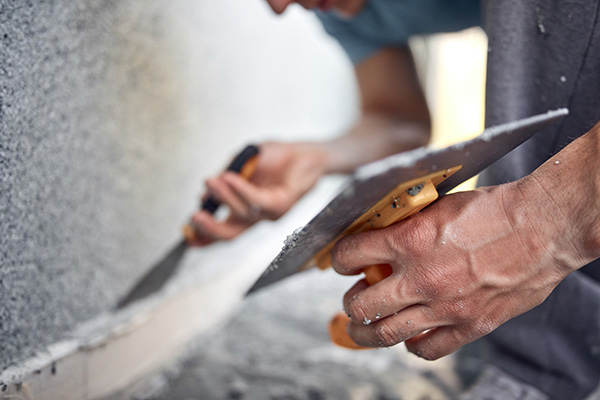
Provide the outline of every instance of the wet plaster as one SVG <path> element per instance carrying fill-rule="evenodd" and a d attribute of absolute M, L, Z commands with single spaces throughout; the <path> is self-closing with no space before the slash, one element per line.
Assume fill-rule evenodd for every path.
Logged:
<path fill-rule="evenodd" d="M 156 1 L 6 1 L 0 2 L 0 371 L 18 364 L 68 336 L 80 324 L 110 311 L 119 299 L 179 238 L 179 228 L 196 206 L 202 180 L 224 167 L 229 156 L 247 143 L 259 141 L 279 130 L 292 139 L 304 133 L 337 132 L 352 117 L 353 105 L 335 108 L 326 96 L 321 104 L 311 104 L 295 92 L 323 87 L 323 92 L 352 95 L 354 89 L 346 83 L 349 75 L 331 80 L 332 74 L 323 74 L 308 85 L 304 81 L 286 86 L 294 102 L 284 111 L 271 114 L 273 103 L 282 107 L 280 80 L 291 70 L 285 66 L 270 73 L 274 81 L 253 79 L 265 70 L 260 61 L 251 59 L 247 41 L 267 44 L 256 51 L 273 65 L 272 54 L 306 57 L 304 52 L 293 49 L 271 52 L 273 46 L 283 46 L 272 30 L 284 26 L 270 16 L 265 5 L 257 2 L 240 5 L 236 2 Z M 293 15 L 288 29 L 315 41 L 315 33 Z M 330 70 L 339 70 L 338 50 L 334 49 Z M 321 56 L 332 49 L 306 44 Z M 199 251 L 195 258 L 200 265 L 206 260 Z M 301 121 L 314 114 L 313 125 Z M 253 22 L 262 20 L 266 21 L 259 30 Z M 238 51 L 247 59 L 240 64 Z M 288 113 L 296 107 L 297 115 Z"/>

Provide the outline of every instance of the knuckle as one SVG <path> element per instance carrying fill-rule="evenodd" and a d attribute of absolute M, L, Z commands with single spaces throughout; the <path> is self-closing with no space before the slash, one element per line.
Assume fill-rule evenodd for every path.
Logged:
<path fill-rule="evenodd" d="M 481 318 L 472 323 L 470 327 L 470 332 L 469 339 L 472 340 L 482 337 L 492 332 L 497 326 L 491 321 L 485 318 Z"/>
<path fill-rule="evenodd" d="M 400 229 L 395 230 L 395 234 L 388 236 L 388 246 L 395 248 L 399 247 L 414 256 L 422 256 L 429 253 L 435 243 L 437 235 L 437 228 L 433 221 L 428 218 L 423 217 L 419 214 L 403 222 Z"/>
<path fill-rule="evenodd" d="M 446 299 L 446 290 L 449 284 L 449 281 L 445 273 L 442 268 L 432 267 L 424 267 L 419 271 L 419 275 L 415 277 L 415 284 L 420 292 L 428 299 L 432 300 L 435 299 Z"/>
<path fill-rule="evenodd" d="M 348 299 L 345 303 L 345 309 L 348 315 L 354 323 L 361 325 L 363 324 L 368 325 L 370 320 L 368 317 L 361 300 L 355 295 Z"/>
<path fill-rule="evenodd" d="M 235 206 L 230 206 L 231 213 L 241 220 L 244 221 L 248 221 L 252 219 L 252 215 L 249 209 L 246 207 L 239 205 L 233 205 Z"/>
<path fill-rule="evenodd" d="M 346 267 L 350 260 L 350 250 L 352 247 L 351 243 L 350 238 L 346 238 L 337 242 L 334 246 L 331 252 L 331 259 L 332 265 L 335 270 L 340 273 L 346 273 L 351 271 Z"/>
<path fill-rule="evenodd" d="M 446 305 L 446 313 L 452 317 L 455 322 L 464 322 L 473 317 L 472 307 L 467 303 L 462 300 L 459 300 L 450 302 Z"/>
<path fill-rule="evenodd" d="M 428 341 L 426 344 L 421 341 L 414 342 L 410 340 L 406 342 L 406 346 L 409 351 L 419 357 L 431 361 L 436 360 L 442 357 L 444 355 L 439 351 L 434 349 Z"/>
<path fill-rule="evenodd" d="M 444 354 L 430 347 L 421 347 L 419 351 L 420 354 L 416 354 L 420 357 L 424 359 L 429 361 L 433 361 L 437 360 L 443 356 Z"/>
<path fill-rule="evenodd" d="M 389 347 L 399 343 L 403 340 L 401 336 L 401 333 L 393 329 L 393 327 L 384 321 L 380 321 L 376 326 L 374 330 L 374 335 L 380 347 Z"/>

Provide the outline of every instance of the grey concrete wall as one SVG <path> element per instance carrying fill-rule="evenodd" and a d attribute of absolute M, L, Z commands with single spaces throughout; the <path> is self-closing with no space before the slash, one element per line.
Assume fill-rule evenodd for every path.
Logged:
<path fill-rule="evenodd" d="M 234 0 L 116 1 L 77 0 L 20 1 L 0 0 L 0 370 L 19 363 L 67 335 L 83 322 L 110 311 L 120 297 L 179 238 L 179 228 L 196 206 L 202 180 L 221 169 L 229 157 L 246 143 L 271 138 L 316 138 L 341 132 L 356 114 L 356 102 L 339 103 L 339 98 L 354 99 L 350 68 L 339 49 L 323 35 L 314 19 L 297 8 L 283 18 L 274 18 L 261 0 Z"/>

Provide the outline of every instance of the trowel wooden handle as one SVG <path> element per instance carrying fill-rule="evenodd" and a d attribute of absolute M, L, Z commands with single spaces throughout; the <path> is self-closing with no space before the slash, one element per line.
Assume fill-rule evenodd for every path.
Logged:
<path fill-rule="evenodd" d="M 255 145 L 248 145 L 234 158 L 226 169 L 226 171 L 235 172 L 244 178 L 248 180 L 253 176 L 258 164 L 258 160 L 259 148 Z M 201 209 L 207 211 L 212 214 L 219 208 L 220 202 L 210 195 L 206 201 L 202 202 Z M 184 237 L 189 241 L 195 240 L 196 236 L 195 231 L 190 224 L 186 224 L 182 229 Z"/>
<path fill-rule="evenodd" d="M 406 185 L 400 185 L 385 198 L 391 200 L 385 204 L 377 204 L 374 212 L 370 209 L 367 213 L 371 212 L 370 218 L 364 221 L 362 225 L 351 233 L 357 233 L 386 227 L 407 218 L 416 213 L 437 199 L 438 193 L 430 175 L 425 180 L 406 189 Z M 329 322 L 329 331 L 332 342 L 342 347 L 356 350 L 368 348 L 356 344 L 347 333 L 347 326 L 350 321 L 350 317 L 343 313 L 339 313 Z M 391 266 L 386 264 L 379 264 L 366 267 L 362 271 L 365 275 L 365 279 L 368 285 L 373 285 L 391 275 L 392 271 Z"/>

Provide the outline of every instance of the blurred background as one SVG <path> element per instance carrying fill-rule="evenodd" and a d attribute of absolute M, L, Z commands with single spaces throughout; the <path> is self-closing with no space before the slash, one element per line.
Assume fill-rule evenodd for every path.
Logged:
<path fill-rule="evenodd" d="M 449 398 L 460 385 L 450 372 L 452 358 L 424 365 L 400 348 L 356 355 L 329 346 L 324 324 L 341 306 L 341 295 L 353 282 L 330 273 L 310 272 L 243 300 L 243 293 L 279 250 L 286 235 L 309 220 L 335 193 L 344 178 L 327 178 L 281 221 L 259 224 L 235 241 L 190 251 L 176 277 L 148 303 L 117 313 L 113 306 L 180 237 L 180 227 L 197 207 L 205 179 L 219 172 L 244 145 L 269 140 L 322 140 L 342 133 L 357 119 L 359 108 L 352 67 L 337 43 L 326 35 L 313 14 L 293 5 L 283 16 L 275 16 L 263 0 L 79 1 L 52 0 L 33 2 L 0 1 L 0 399 L 17 394 L 23 398 L 199 398 Z M 434 142 L 444 146 L 482 131 L 484 74 L 487 46 L 484 33 L 476 28 L 457 33 L 416 38 L 411 42 L 434 119 Z M 156 315 L 168 315 L 174 319 L 157 320 Z"/>

